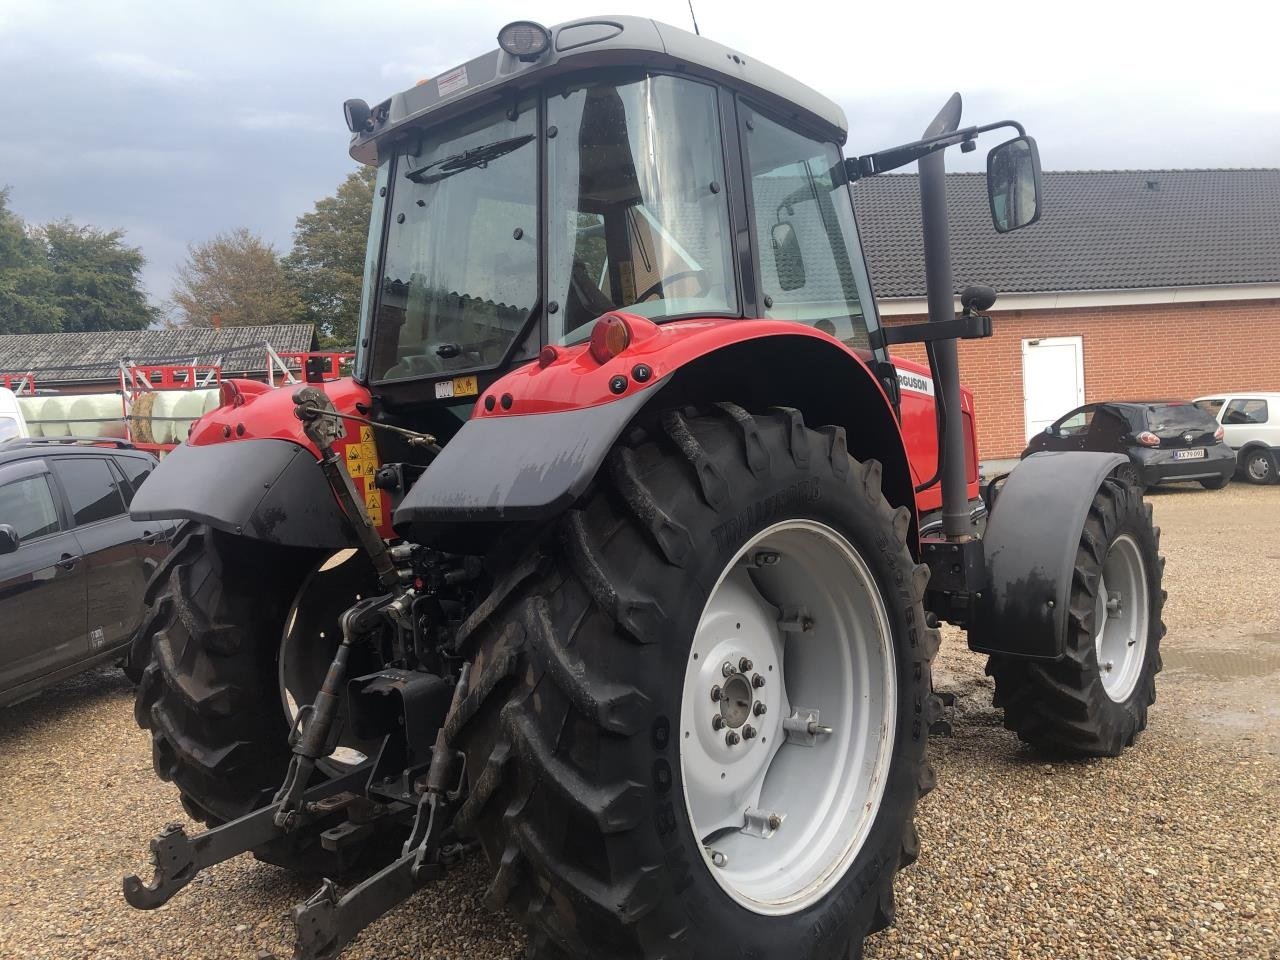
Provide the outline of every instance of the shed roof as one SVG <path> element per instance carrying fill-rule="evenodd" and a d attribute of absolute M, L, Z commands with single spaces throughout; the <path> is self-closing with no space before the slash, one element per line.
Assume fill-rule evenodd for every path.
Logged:
<path fill-rule="evenodd" d="M 1001 236 L 991 225 L 983 173 L 949 173 L 946 180 L 956 290 L 970 283 L 987 283 L 1000 292 L 1057 292 L 1280 283 L 1280 169 L 1190 169 L 1186 170 L 1046 171 L 1043 175 L 1043 213 L 1039 224 Z M 854 184 L 855 204 L 876 296 L 880 298 L 922 297 L 925 293 L 918 182 L 915 174 L 873 176 Z"/>
<path fill-rule="evenodd" d="M 267 365 L 266 343 L 278 352 L 303 352 L 315 349 L 316 339 L 312 324 L 285 324 L 217 328 L 207 327 L 66 333 L 0 335 L 0 372 L 21 373 L 34 372 L 37 384 L 108 380 L 117 376 L 119 361 L 126 359 L 138 362 L 221 363 L 224 375 L 265 374 Z"/>

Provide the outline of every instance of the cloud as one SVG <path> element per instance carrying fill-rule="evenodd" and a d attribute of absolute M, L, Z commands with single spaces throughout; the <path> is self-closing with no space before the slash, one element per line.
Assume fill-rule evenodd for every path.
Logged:
<path fill-rule="evenodd" d="M 122 51 L 108 51 L 93 54 L 90 59 L 95 65 L 111 73 L 135 80 L 169 85 L 187 83 L 197 79 L 197 74 L 184 68 L 158 61 L 144 54 Z"/>

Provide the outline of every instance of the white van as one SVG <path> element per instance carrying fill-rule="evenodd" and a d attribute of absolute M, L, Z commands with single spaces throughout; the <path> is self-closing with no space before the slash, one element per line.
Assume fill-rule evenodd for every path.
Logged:
<path fill-rule="evenodd" d="M 12 390 L 0 387 L 0 442 L 15 437 L 26 437 L 30 435 L 26 422 L 16 397 Z"/>
<path fill-rule="evenodd" d="M 1277 481 L 1280 458 L 1280 393 L 1268 392 L 1226 392 L 1197 398 L 1194 404 L 1214 416 L 1223 427 L 1225 442 L 1237 453 L 1237 463 L 1247 479 L 1258 484 L 1269 484 Z"/>

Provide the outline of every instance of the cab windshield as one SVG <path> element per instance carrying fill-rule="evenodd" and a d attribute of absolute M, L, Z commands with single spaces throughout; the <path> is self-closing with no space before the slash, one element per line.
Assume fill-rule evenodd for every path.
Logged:
<path fill-rule="evenodd" d="M 423 132 L 398 150 L 385 177 L 392 193 L 384 227 L 386 238 L 372 330 L 370 377 L 375 381 L 437 376 L 499 365 L 535 308 L 538 296 L 536 104 L 520 104 L 515 112 L 505 105 L 459 122 Z"/>

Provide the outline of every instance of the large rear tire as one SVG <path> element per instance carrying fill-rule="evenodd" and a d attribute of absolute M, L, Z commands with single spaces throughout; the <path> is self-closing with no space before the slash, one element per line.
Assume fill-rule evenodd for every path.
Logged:
<path fill-rule="evenodd" d="M 659 426 L 616 447 L 592 492 L 507 573 L 459 633 L 459 647 L 475 655 L 469 690 L 445 735 L 466 754 L 469 793 L 456 824 L 477 834 L 496 872 L 486 898 L 525 919 L 533 958 L 687 958 L 728 955 L 823 960 L 860 956 L 864 937 L 893 921 L 893 873 L 916 858 L 915 805 L 934 777 L 923 755 L 929 722 L 938 714 L 929 674 L 939 635 L 926 627 L 920 602 L 927 576 L 905 547 L 912 515 L 890 507 L 881 492 L 879 464 L 852 461 L 841 428 L 808 429 L 793 409 L 755 417 L 724 403 L 710 412 L 667 413 Z M 803 763 L 845 763 L 849 744 L 867 744 L 869 760 L 854 773 L 868 778 L 835 828 L 826 808 L 797 789 L 812 772 L 794 771 L 780 826 L 757 818 L 755 830 L 782 838 L 811 826 L 838 841 L 812 847 L 816 874 L 803 889 L 773 889 L 725 879 L 742 858 L 716 865 L 691 767 L 719 748 L 692 749 L 728 697 L 732 678 L 744 700 L 727 708 L 714 736 L 741 731 L 723 759 L 726 784 L 748 750 L 771 751 Z M 717 643 L 760 626 L 711 605 L 735 576 L 749 593 L 744 567 L 799 564 L 811 546 L 816 556 L 837 558 L 871 593 L 827 595 L 820 563 L 791 578 L 791 590 L 811 589 L 808 612 L 761 604 L 769 580 L 748 573 L 760 594 L 743 608 L 771 611 L 772 640 L 755 635 L 752 665 L 724 655 Z M 851 691 L 864 663 L 884 682 L 846 714 L 834 703 L 812 703 L 836 728 L 808 753 L 777 726 L 798 661 L 852 638 L 845 669 L 832 672 Z M 709 687 L 690 705 L 686 696 L 708 660 L 725 689 Z M 783 839 L 750 839 L 798 865 L 805 855 Z M 746 844 L 734 827 L 715 830 L 713 844 Z M 767 713 L 751 714 L 752 698 L 778 697 Z M 857 616 L 879 610 L 883 630 Z M 746 717 L 761 729 L 747 738 Z M 785 655 L 768 659 L 771 642 Z"/>
<path fill-rule="evenodd" d="M 268 802 L 280 785 L 289 760 L 288 730 L 277 682 L 276 657 L 287 611 L 298 587 L 317 560 L 310 551 L 292 550 L 235 538 L 200 524 L 184 526 L 172 551 L 151 579 L 146 596 L 148 609 L 130 660 L 143 665 L 135 703 L 135 720 L 152 735 L 153 762 L 158 776 L 178 786 L 184 807 L 193 818 L 212 825 L 238 817 Z"/>
<path fill-rule="evenodd" d="M 1044 663 L 992 655 L 986 669 L 995 681 L 995 705 L 1004 709 L 1004 724 L 1025 742 L 1055 751 L 1088 756 L 1116 756 L 1132 745 L 1146 725 L 1148 708 L 1155 700 L 1155 676 L 1161 668 L 1160 643 L 1166 629 L 1161 617 L 1165 595 L 1162 586 L 1164 562 L 1159 555 L 1159 528 L 1152 523 L 1152 508 L 1131 485 L 1107 479 L 1097 493 L 1090 508 L 1076 554 L 1070 598 L 1065 656 L 1057 662 Z"/>

